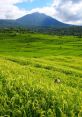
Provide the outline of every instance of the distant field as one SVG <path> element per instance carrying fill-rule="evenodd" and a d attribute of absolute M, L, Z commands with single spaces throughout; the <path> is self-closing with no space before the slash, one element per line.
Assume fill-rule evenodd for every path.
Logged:
<path fill-rule="evenodd" d="M 82 38 L 71 36 L 55 36 L 39 34 L 35 34 L 29 33 L 25 34 L 15 33 L 0 33 L 0 116 L 3 117 L 82 117 Z"/>
<path fill-rule="evenodd" d="M 5 33 L 7 34 L 0 34 L 0 55 L 9 55 L 28 57 L 39 57 L 50 56 L 54 55 L 54 56 L 58 55 L 71 56 L 82 56 L 82 38 L 80 38 L 72 36 L 53 36 L 49 35 L 35 34 L 27 33 L 29 34 L 12 34 L 14 33 L 9 34 Z"/>

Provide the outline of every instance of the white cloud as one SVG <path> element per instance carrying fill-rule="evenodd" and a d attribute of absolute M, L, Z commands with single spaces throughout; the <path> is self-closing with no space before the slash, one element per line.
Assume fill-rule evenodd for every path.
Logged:
<path fill-rule="evenodd" d="M 52 8 L 53 6 L 56 11 L 56 16 L 58 20 L 59 18 L 59 20 L 67 23 L 76 24 L 81 24 L 82 26 L 82 0 L 54 0 L 53 3 Z"/>
<path fill-rule="evenodd" d="M 20 17 L 21 16 L 25 15 L 28 11 L 23 9 L 21 9 L 16 6 L 17 3 L 28 2 L 32 2 L 32 0 L 0 0 L 0 19 L 15 19 Z"/>

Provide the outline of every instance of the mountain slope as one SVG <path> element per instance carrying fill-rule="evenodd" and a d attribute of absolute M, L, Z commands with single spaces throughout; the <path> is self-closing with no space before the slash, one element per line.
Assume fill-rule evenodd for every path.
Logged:
<path fill-rule="evenodd" d="M 16 20 L 0 20 L 0 27 L 14 27 L 19 26 L 28 28 L 26 27 L 50 27 L 59 28 L 63 28 L 71 26 L 72 25 L 61 23 L 63 22 L 58 21 L 55 19 L 42 13 L 34 12 L 36 13 L 29 14 L 22 17 Z"/>
<path fill-rule="evenodd" d="M 38 26 L 42 26 L 40 27 L 46 26 L 50 27 L 51 26 L 59 28 L 63 27 L 67 27 L 71 25 L 65 24 L 63 23 L 58 21 L 55 19 L 51 17 L 41 13 L 35 12 L 36 13 L 29 14 L 16 20 L 19 24 L 20 22 L 20 25 L 27 27 Z"/>
<path fill-rule="evenodd" d="M 14 20 L 2 20 L 4 19 L 0 20 L 0 27 L 10 27 L 19 26 L 18 22 L 17 22 Z"/>

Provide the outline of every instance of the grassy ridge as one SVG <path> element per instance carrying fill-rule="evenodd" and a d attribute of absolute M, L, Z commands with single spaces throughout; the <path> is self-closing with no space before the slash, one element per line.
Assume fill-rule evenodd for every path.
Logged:
<path fill-rule="evenodd" d="M 47 35 L 35 34 L 15 34 L 17 35 L 9 34 L 0 34 L 0 87 L 0 116 L 21 117 L 82 117 L 82 72 L 81 45 L 82 41 L 81 38 L 75 37 L 70 36 L 70 37 L 51 36 Z M 56 79 L 60 79 L 60 83 L 56 82 Z"/>

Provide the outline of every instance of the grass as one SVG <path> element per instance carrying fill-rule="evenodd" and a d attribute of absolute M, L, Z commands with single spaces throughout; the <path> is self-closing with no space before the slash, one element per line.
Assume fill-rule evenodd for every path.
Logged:
<path fill-rule="evenodd" d="M 24 34 L 18 34 L 13 36 L 13 34 L 6 33 L 4 34 L 0 34 L 0 116 L 3 117 L 5 116 L 10 117 L 82 117 L 82 51 L 81 53 L 82 45 L 82 39 L 77 37 L 71 36 L 54 36 L 38 34 L 30 34 L 32 33 Z M 60 80 L 60 83 L 56 82 L 56 78 Z"/>

